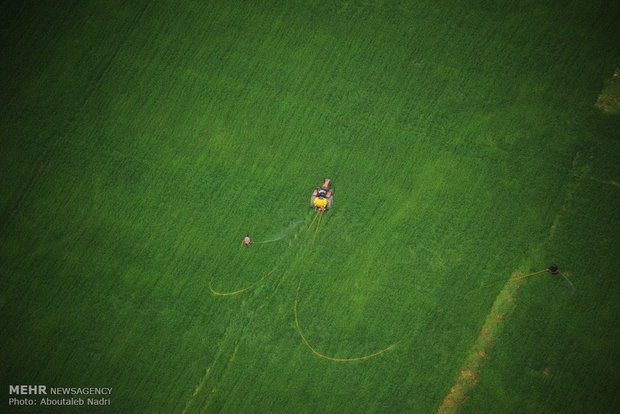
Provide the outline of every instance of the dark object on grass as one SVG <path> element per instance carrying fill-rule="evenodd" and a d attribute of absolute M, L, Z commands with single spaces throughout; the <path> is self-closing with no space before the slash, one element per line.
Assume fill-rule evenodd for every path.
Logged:
<path fill-rule="evenodd" d="M 557 274 L 559 272 L 558 267 L 558 266 L 554 264 L 550 266 L 548 270 L 551 274 Z"/>

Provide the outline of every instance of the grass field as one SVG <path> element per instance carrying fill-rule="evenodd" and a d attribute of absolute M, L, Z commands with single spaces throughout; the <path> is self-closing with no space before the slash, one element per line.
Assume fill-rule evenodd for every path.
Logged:
<path fill-rule="evenodd" d="M 5 64 L 1 65 L 0 200 L 0 338 L 2 387 L 8 412 L 233 413 L 304 412 L 614 413 L 620 411 L 619 292 L 616 282 L 620 263 L 620 114 L 602 111 L 596 100 L 620 65 L 619 4 L 612 1 L 237 1 L 6 1 L 0 3 L 4 23 L 0 35 Z M 9 405 L 9 384 L 45 384 L 49 387 L 113 387 L 110 407 L 40 407 Z M 306 231 L 316 214 L 309 208 L 310 193 L 325 177 L 334 180 L 335 205 Z M 543 273 L 515 281 L 508 281 L 546 268 L 556 262 L 563 275 Z M 256 243 L 247 249 L 239 245 L 248 232 Z"/>

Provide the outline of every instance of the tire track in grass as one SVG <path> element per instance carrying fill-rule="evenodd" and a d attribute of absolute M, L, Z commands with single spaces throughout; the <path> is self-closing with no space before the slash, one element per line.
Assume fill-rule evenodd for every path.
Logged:
<path fill-rule="evenodd" d="M 217 386 L 224 375 L 228 366 L 234 358 L 238 350 L 240 342 L 244 335 L 245 331 L 253 319 L 255 312 L 252 312 L 249 321 L 243 327 L 240 334 L 235 334 L 232 340 L 232 344 L 226 345 L 230 343 L 228 329 L 225 333 L 217 348 L 214 359 L 203 375 L 198 384 L 185 404 L 181 414 L 185 414 L 194 401 L 201 401 L 198 411 L 202 412 L 217 389 Z M 204 399 L 196 399 L 207 383 L 213 384 Z M 223 349 L 233 349 L 228 353 Z M 215 376 L 210 382 L 208 379 Z"/>
<path fill-rule="evenodd" d="M 218 370 L 217 378 L 214 378 L 212 382 L 213 385 L 207 395 L 202 401 L 199 408 L 199 412 L 204 412 L 207 407 L 213 395 L 216 393 L 218 385 L 225 374 L 228 367 L 235 357 L 238 351 L 241 342 L 245 336 L 254 319 L 261 309 L 266 305 L 276 292 L 278 286 L 276 286 L 268 295 L 256 309 L 251 311 L 249 319 L 243 326 L 242 330 L 236 337 L 232 346 L 232 350 L 228 355 L 222 366 Z M 191 397 L 186 404 L 182 414 L 184 414 L 186 410 L 194 399 L 199 394 L 200 390 L 207 381 L 209 375 L 214 367 L 217 367 L 218 362 L 221 360 L 222 353 L 218 351 L 219 355 L 207 370 L 205 375 Z M 223 344 L 219 346 L 221 350 Z"/>
<path fill-rule="evenodd" d="M 620 187 L 620 181 L 614 180 L 601 180 L 597 178 L 593 177 L 590 177 L 591 180 L 601 183 L 611 185 L 616 187 Z"/>
<path fill-rule="evenodd" d="M 225 340 L 223 340 L 218 347 L 215 358 L 210 366 L 205 371 L 205 373 L 194 390 L 192 394 L 185 404 L 181 414 L 185 414 L 204 386 L 211 375 L 213 369 L 216 367 L 222 356 L 222 350 Z M 233 345 L 233 350 L 229 355 L 217 374 L 217 379 L 214 380 L 215 383 L 205 398 L 200 405 L 199 411 L 202 412 L 209 400 L 216 391 L 218 382 L 224 374 L 229 364 L 233 359 L 238 349 L 240 338 L 238 338 Z"/>
<path fill-rule="evenodd" d="M 204 384 L 210 372 L 211 367 L 210 367 L 206 369 L 205 374 L 194 391 L 191 397 L 190 398 L 186 403 L 183 410 L 182 410 L 181 414 L 185 414 L 190 403 L 199 392 L 202 387 Z"/>
<path fill-rule="evenodd" d="M 572 161 L 572 171 L 576 172 L 577 177 L 575 182 L 568 189 L 566 193 L 564 201 L 561 207 L 559 212 L 555 216 L 549 234 L 549 241 L 553 238 L 555 232 L 559 224 L 560 219 L 563 213 L 566 209 L 567 204 L 571 201 L 575 192 L 583 180 L 586 174 L 590 169 L 590 164 L 586 162 L 584 165 L 579 168 L 576 168 L 580 160 L 581 153 L 577 151 Z"/>
<path fill-rule="evenodd" d="M 228 330 L 225 334 L 216 351 L 216 356 L 210 366 L 205 370 L 205 374 L 202 378 L 185 404 L 181 414 L 185 414 L 200 393 L 204 386 L 207 382 L 209 377 L 213 377 L 213 372 L 215 368 L 219 368 L 215 378 L 211 382 L 213 385 L 199 405 L 198 412 L 204 412 L 213 396 L 217 391 L 217 387 L 227 368 L 230 363 L 234 358 L 238 350 L 239 345 L 255 316 L 261 309 L 267 305 L 287 276 L 290 269 L 296 262 L 302 249 L 297 247 L 294 255 L 286 269 L 280 278 L 275 284 L 266 298 L 262 301 L 258 307 L 251 311 L 249 320 L 244 324 L 240 334 L 237 335 L 232 346 L 232 351 L 221 367 L 217 366 L 223 355 L 222 348 L 223 350 L 228 334 Z M 278 267 L 276 266 L 272 271 L 250 286 L 242 290 L 230 293 L 226 296 L 243 292 L 259 284 L 259 282 L 265 279 L 275 271 Z M 211 291 L 218 296 L 224 296 L 224 294 L 219 295 L 210 287 Z M 245 306 L 250 306 L 250 300 Z M 297 240 L 297 233 L 293 238 Z M 291 247 L 291 242 L 288 246 Z"/>
<path fill-rule="evenodd" d="M 230 355 L 218 370 L 217 377 L 212 380 L 213 385 L 210 390 L 199 405 L 198 411 L 202 413 L 207 409 L 212 397 L 217 391 L 217 385 L 225 374 L 227 368 L 234 358 L 238 350 L 240 342 L 244 338 L 246 330 L 248 329 L 257 313 L 269 302 L 287 276 L 291 268 L 296 262 L 303 247 L 296 249 L 295 253 L 286 269 L 278 281 L 273 286 L 272 290 L 256 309 L 251 311 L 249 320 L 244 325 L 240 333 L 234 343 Z M 185 414 L 196 399 L 207 382 L 209 377 L 213 376 L 212 372 L 221 359 L 223 353 L 221 351 L 226 341 L 226 333 L 225 337 L 219 345 L 213 362 L 205 371 L 204 375 L 185 404 L 181 414 Z M 305 344 L 317 355 L 325 359 L 341 362 L 363 360 L 373 357 L 385 352 L 394 347 L 402 341 L 400 340 L 386 348 L 372 354 L 354 358 L 333 358 L 320 354 L 312 348 L 302 334 L 297 316 L 297 305 L 301 281 L 300 280 L 295 301 L 295 319 L 298 331 Z M 232 292 L 217 292 L 212 287 L 212 279 L 209 285 L 211 292 L 217 296 L 232 296 L 246 291 L 254 287 L 273 273 L 278 268 L 277 266 L 260 279 L 244 289 Z M 297 234 L 293 237 L 297 240 Z"/>
<path fill-rule="evenodd" d="M 2 232 L 11 219 L 20 209 L 23 203 L 34 187 L 40 176 L 45 170 L 50 161 L 55 150 L 70 127 L 94 94 L 98 89 L 105 76 L 118 56 L 120 51 L 132 34 L 145 13 L 152 1 L 149 0 L 138 14 L 130 26 L 128 34 L 119 44 L 109 60 L 94 80 L 92 87 L 87 90 L 84 98 L 62 128 L 65 134 L 58 137 L 54 140 L 50 137 L 51 144 L 47 148 L 35 164 L 37 166 L 28 182 L 12 207 L 7 207 L 1 216 L 5 218 L 0 225 L 0 232 Z"/>
<path fill-rule="evenodd" d="M 223 363 L 222 367 L 217 367 L 218 362 L 220 361 L 223 355 L 222 348 L 223 350 L 226 340 L 227 335 L 225 332 L 224 337 L 220 343 L 216 352 L 216 356 L 210 366 L 205 370 L 205 374 L 200 381 L 192 394 L 185 404 L 181 414 L 185 414 L 207 382 L 208 378 L 212 375 L 214 368 L 219 368 L 215 378 L 211 381 L 213 385 L 200 404 L 198 411 L 203 412 L 208 405 L 212 397 L 217 391 L 217 386 L 221 379 L 224 375 L 228 366 L 233 360 L 238 350 L 241 341 L 245 335 L 246 330 L 248 329 L 257 313 L 269 302 L 285 279 L 291 266 L 295 263 L 299 254 L 299 248 L 295 254 L 286 270 L 260 305 L 250 312 L 250 318 L 243 326 L 243 328 L 234 341 L 232 345 L 232 351 Z M 259 280 L 248 287 L 239 291 L 226 293 L 222 294 L 214 291 L 210 286 L 211 291 L 218 296 L 228 296 L 243 292 L 255 286 L 274 272 L 278 268 L 277 266 Z M 251 300 L 245 306 L 250 306 Z"/>

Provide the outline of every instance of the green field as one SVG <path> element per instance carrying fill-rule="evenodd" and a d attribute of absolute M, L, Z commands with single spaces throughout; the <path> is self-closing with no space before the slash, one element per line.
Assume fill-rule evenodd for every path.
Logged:
<path fill-rule="evenodd" d="M 1 81 L 0 182 L 0 374 L 4 398 L 0 412 L 230 413 L 437 413 L 617 413 L 620 409 L 620 290 L 616 283 L 620 261 L 620 115 L 595 103 L 620 66 L 620 2 L 608 0 L 546 1 L 197 1 L 18 1 L 0 0 Z M 40 406 L 41 395 L 13 395 L 10 384 L 42 384 L 51 387 L 111 387 L 110 406 Z M 333 208 L 322 215 L 319 228 L 308 199 L 325 176 L 332 179 L 336 193 Z M 463 379 L 467 391 L 447 406 L 451 389 Z M 546 268 L 555 262 L 562 271 L 508 281 Z M 17 407 L 9 398 L 33 398 L 37 407 Z M 247 232 L 256 243 L 249 248 L 240 247 Z"/>

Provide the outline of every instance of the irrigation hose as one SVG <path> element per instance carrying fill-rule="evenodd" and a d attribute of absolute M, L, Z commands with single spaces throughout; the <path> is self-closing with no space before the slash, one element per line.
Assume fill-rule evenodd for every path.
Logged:
<path fill-rule="evenodd" d="M 319 219 L 315 232 L 313 239 L 313 244 L 319 229 L 322 217 L 323 211 L 321 209 Z"/>
<path fill-rule="evenodd" d="M 360 357 L 352 358 L 335 358 L 323 355 L 315 350 L 309 343 L 302 333 L 298 319 L 297 310 L 297 305 L 300 288 L 298 285 L 294 308 L 295 320 L 298 331 L 303 341 L 308 348 L 316 355 L 322 358 L 333 361 L 340 362 L 347 362 L 367 359 L 378 355 L 387 351 L 402 341 L 400 340 L 386 348 L 372 354 Z"/>
<path fill-rule="evenodd" d="M 253 287 L 260 282 L 272 274 L 277 268 L 277 266 L 268 273 L 260 279 L 249 286 L 243 289 L 237 291 L 231 292 L 219 292 L 215 291 L 212 287 L 212 283 L 213 279 L 212 278 L 209 284 L 209 288 L 214 295 L 222 296 L 226 296 L 238 294 L 243 292 Z"/>
<path fill-rule="evenodd" d="M 320 211 L 316 211 L 318 212 L 316 213 L 314 218 L 306 230 L 306 232 L 311 228 L 319 214 Z"/>
<path fill-rule="evenodd" d="M 549 271 L 549 269 L 547 268 L 536 272 L 521 276 L 513 278 L 510 278 L 509 281 L 519 280 L 524 278 L 532 276 L 545 272 Z"/>

